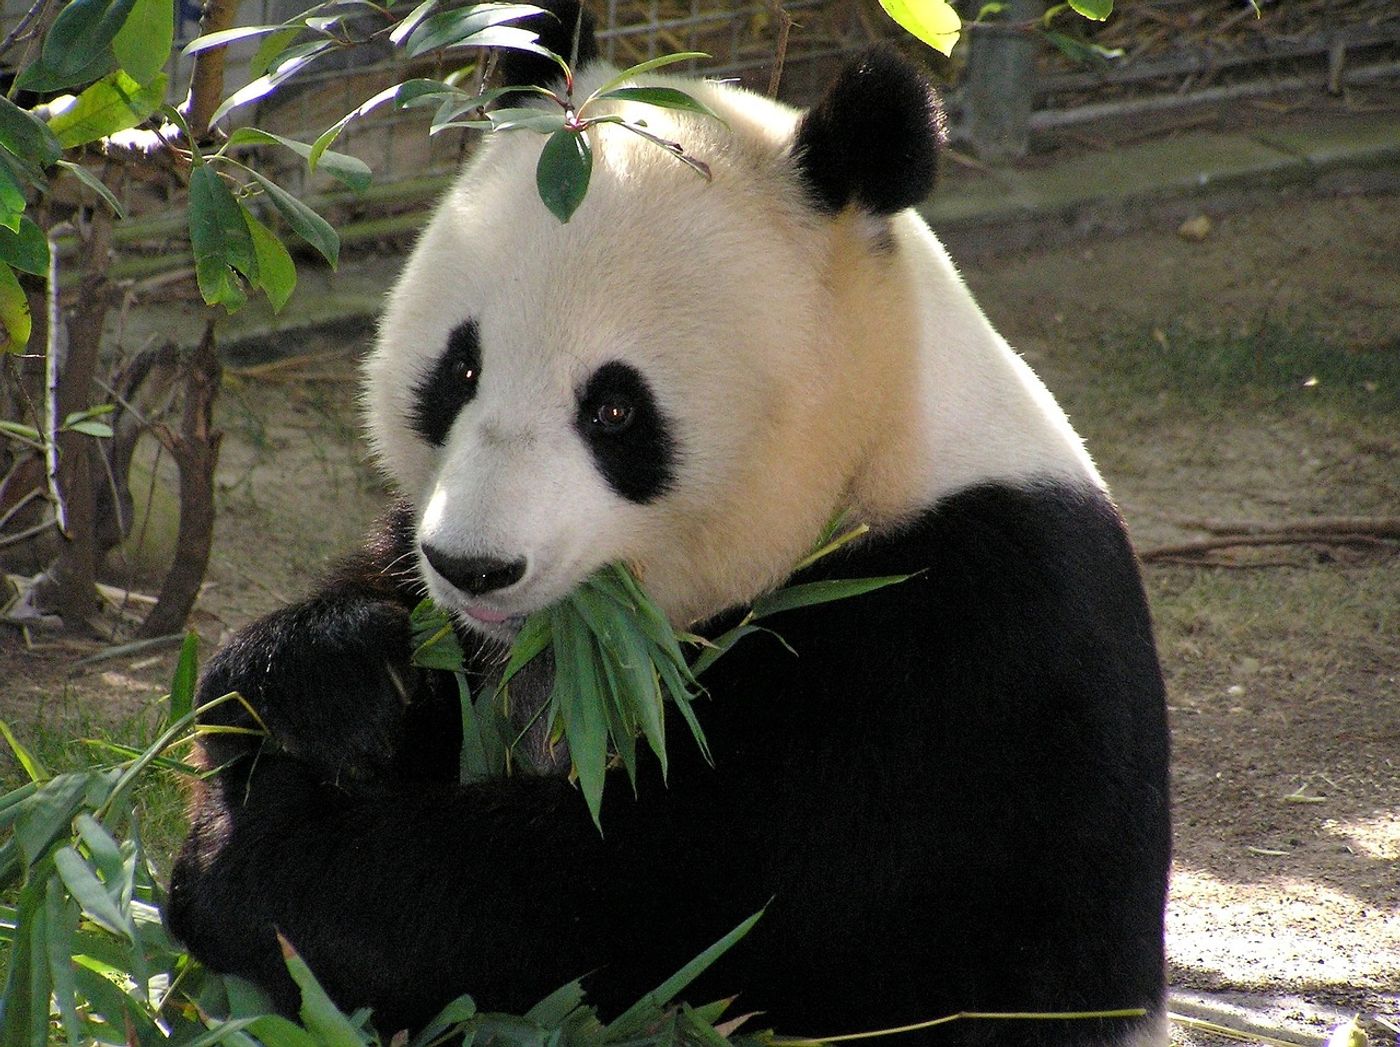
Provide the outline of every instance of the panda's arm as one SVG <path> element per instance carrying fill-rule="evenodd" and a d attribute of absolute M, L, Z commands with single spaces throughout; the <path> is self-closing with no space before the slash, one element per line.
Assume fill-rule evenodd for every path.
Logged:
<path fill-rule="evenodd" d="M 360 780 L 376 776 L 388 766 L 398 748 L 407 706 L 430 683 L 428 675 L 411 667 L 411 610 L 418 597 L 413 576 L 411 509 L 397 505 L 363 551 L 342 563 L 324 586 L 310 597 L 266 616 L 240 631 L 206 666 L 197 700 L 202 707 L 231 692 L 238 692 L 247 704 L 227 700 L 202 714 L 203 723 L 267 730 L 267 737 L 227 736 L 211 747 L 221 763 L 271 746 L 315 767 L 327 781 Z"/>

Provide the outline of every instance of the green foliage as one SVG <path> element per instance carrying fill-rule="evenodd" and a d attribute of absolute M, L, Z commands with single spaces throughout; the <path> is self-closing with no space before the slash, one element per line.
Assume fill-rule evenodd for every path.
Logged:
<path fill-rule="evenodd" d="M 906 576 L 819 581 L 791 585 L 760 597 L 740 623 L 713 641 L 675 629 L 625 565 L 608 565 L 591 576 L 561 602 L 526 618 L 495 689 L 472 697 L 463 672 L 463 652 L 448 616 L 427 598 L 413 611 L 414 663 L 422 667 L 454 671 L 459 679 L 463 716 L 462 782 L 507 774 L 522 732 L 512 737 L 508 712 L 510 680 L 526 665 L 549 649 L 553 659 L 553 682 L 548 701 L 539 713 L 552 740 L 566 740 L 581 791 L 599 831 L 605 770 L 613 760 L 622 765 L 636 789 L 636 738 L 644 738 L 667 775 L 664 702 L 674 703 L 707 761 L 711 755 L 692 702 L 702 690 L 696 677 L 743 638 L 766 629 L 755 622 L 783 612 L 864 594 L 904 580 Z M 838 517 L 794 570 L 801 570 L 866 532 L 864 525 L 844 530 Z M 684 655 L 683 644 L 701 649 L 693 663 Z"/>
<path fill-rule="evenodd" d="M 949 55 L 959 38 L 961 30 L 961 20 L 951 5 L 944 0 L 880 0 L 881 6 L 889 17 L 912 35 L 934 49 L 945 55 Z"/>
<path fill-rule="evenodd" d="M 203 733 L 236 729 L 194 726 L 195 641 L 192 633 L 183 646 L 160 736 L 145 750 L 128 749 L 125 759 L 54 775 L 0 722 L 0 733 L 31 780 L 0 796 L 0 887 L 14 903 L 0 906 L 0 942 L 5 948 L 5 981 L 0 997 L 0 1043 L 17 1047 L 48 1047 L 52 1043 L 198 1047 L 216 1044 L 258 1047 L 379 1047 L 384 1043 L 366 1011 L 347 1014 L 336 1006 L 291 942 L 279 936 L 288 972 L 301 990 L 300 1024 L 274 1014 L 267 998 L 248 982 L 207 972 L 165 932 L 162 915 L 165 899 L 143 845 L 132 786 L 152 772 L 196 776 L 201 772 L 170 755 Z M 754 925 L 757 914 L 710 947 L 609 1025 L 602 1024 L 577 981 L 564 985 L 522 1016 L 479 1012 L 469 996 L 458 997 L 413 1038 L 395 1037 L 404 1047 L 428 1047 L 454 1037 L 528 1047 L 592 1047 L 670 1045 L 683 1033 L 695 1042 L 752 1047 L 772 1041 L 770 1034 L 726 1038 L 715 1030 L 726 1004 L 690 1009 L 671 1000 Z M 241 698 L 228 694 L 206 707 Z"/>

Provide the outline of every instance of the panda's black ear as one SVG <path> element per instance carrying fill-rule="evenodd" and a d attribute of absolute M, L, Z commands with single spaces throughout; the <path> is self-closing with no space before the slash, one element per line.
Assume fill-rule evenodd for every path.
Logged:
<path fill-rule="evenodd" d="M 890 214 L 923 201 L 935 183 L 938 153 L 945 136 L 943 111 L 938 96 L 921 72 L 892 48 L 878 45 L 863 52 L 842 69 L 821 100 L 801 117 L 791 152 L 814 203 L 823 212 L 836 214 L 852 202 L 876 214 Z"/>
<path fill-rule="evenodd" d="M 533 16 L 512 24 L 536 33 L 540 45 L 569 61 L 575 73 L 599 57 L 596 35 L 596 22 L 591 12 L 576 0 L 531 0 L 532 6 L 537 6 L 549 13 Z M 497 80 L 504 86 L 550 86 L 562 80 L 562 72 L 556 63 L 538 54 L 517 49 L 501 49 L 497 62 Z"/>

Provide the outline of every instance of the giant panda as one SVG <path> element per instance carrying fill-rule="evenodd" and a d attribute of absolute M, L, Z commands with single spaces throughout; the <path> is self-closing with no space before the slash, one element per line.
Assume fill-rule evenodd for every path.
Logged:
<path fill-rule="evenodd" d="M 900 1043 L 1080 1045 L 1165 1043 L 1163 913 L 1169 858 L 1167 735 L 1163 689 L 1143 589 L 1123 524 L 1089 456 L 1047 389 L 987 322 L 929 227 L 910 209 L 931 190 L 942 132 L 938 101 L 919 72 L 889 48 L 858 54 L 805 113 L 730 86 L 656 74 L 644 82 L 681 87 L 722 116 L 621 107 L 710 167 L 708 180 L 642 138 L 608 125 L 589 131 L 595 163 L 585 201 L 566 225 L 541 204 L 534 174 L 543 139 L 526 131 L 498 134 L 481 149 L 436 211 L 389 297 L 363 386 L 371 442 L 400 499 L 371 540 L 314 594 L 245 628 L 206 668 L 200 703 L 239 690 L 269 734 L 209 734 L 201 757 L 213 771 L 193 800 L 192 829 L 172 872 L 170 927 L 211 968 L 255 981 L 289 1014 L 298 1006 L 273 929 L 294 945 L 343 1008 L 370 1007 L 382 1033 L 421 1027 L 447 1000 L 469 992 L 481 1009 L 520 1012 L 580 975 L 604 1015 L 615 1014 L 752 913 L 767 908 L 752 932 L 686 992 L 693 1003 L 737 994 L 752 1026 L 817 1037 L 890 1029 L 961 1012 L 1071 1012 L 1142 1008 L 1142 1017 L 1044 1020 L 963 1019 L 902 1036 Z M 750 600 L 782 584 L 838 512 L 871 529 L 794 580 L 911 575 L 897 586 L 770 619 L 780 638 L 749 636 L 706 673 L 699 711 L 714 765 L 672 730 L 668 781 L 645 763 L 635 793 L 623 779 L 608 785 L 600 833 L 567 773 L 523 774 L 458 785 L 459 712 L 451 677 L 410 666 L 410 609 L 427 593 L 456 617 L 475 685 L 488 687 L 523 616 L 557 601 L 602 564 L 629 563 L 675 624 L 713 635 Z M 611 77 L 586 26 L 578 45 L 577 97 Z M 207 720 L 250 727 L 251 717 L 225 702 Z M 542 40 L 566 54 L 574 41 L 541 19 Z M 538 72 L 517 55 L 506 82 Z M 557 3 L 559 27 L 577 24 L 576 8 Z"/>

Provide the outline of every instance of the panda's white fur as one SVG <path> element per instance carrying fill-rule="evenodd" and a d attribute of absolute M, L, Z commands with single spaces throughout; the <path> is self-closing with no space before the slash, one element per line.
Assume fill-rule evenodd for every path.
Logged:
<path fill-rule="evenodd" d="M 458 555 L 529 559 L 528 574 L 508 591 L 470 604 L 423 565 L 433 596 L 447 606 L 515 616 L 551 604 L 605 562 L 632 562 L 673 620 L 684 624 L 749 599 L 783 579 L 829 518 L 842 508 L 875 527 L 899 521 L 978 481 L 1052 477 L 1102 485 L 1094 467 L 1052 396 L 986 320 L 934 235 L 912 210 L 886 220 L 852 209 L 833 220 L 806 207 L 790 152 L 798 112 L 749 92 L 696 80 L 655 76 L 646 82 L 684 89 L 722 116 L 722 121 L 628 102 L 608 110 L 642 122 L 712 167 L 708 181 L 638 135 L 606 124 L 589 130 L 595 165 L 585 201 L 567 225 L 558 222 L 536 195 L 535 166 L 545 139 L 526 130 L 497 134 L 466 169 L 434 216 L 388 302 L 377 347 L 366 365 L 366 415 L 380 462 L 421 513 L 421 538 Z M 575 388 L 594 368 L 617 358 L 644 373 L 676 428 L 681 451 L 675 490 L 653 504 L 635 505 L 607 488 L 572 425 Z M 453 327 L 470 317 L 480 324 L 484 356 L 479 394 L 458 416 L 440 451 L 409 429 L 415 383 L 433 365 Z M 616 71 L 596 63 L 580 76 L 575 96 L 582 98 Z"/>

